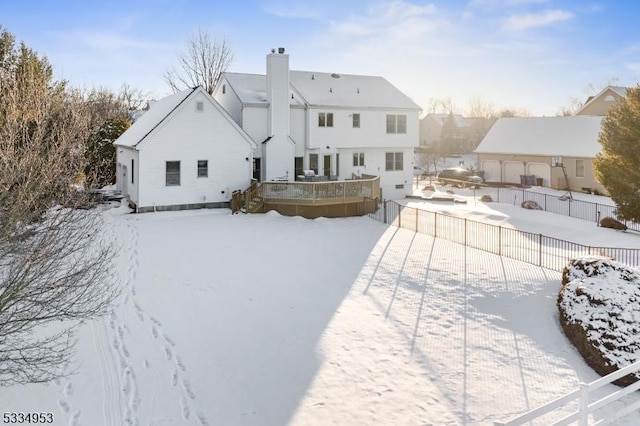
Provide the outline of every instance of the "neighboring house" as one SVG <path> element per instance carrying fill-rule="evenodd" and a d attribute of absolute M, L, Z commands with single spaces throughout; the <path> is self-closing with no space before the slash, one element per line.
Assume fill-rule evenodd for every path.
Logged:
<path fill-rule="evenodd" d="M 380 176 L 382 195 L 385 199 L 403 198 L 412 191 L 413 153 L 419 142 L 418 125 L 419 106 L 382 77 L 289 70 L 289 55 L 280 48 L 267 55 L 266 75 L 234 73 L 228 72 L 223 74 L 213 94 L 215 99 L 258 145 L 253 155 L 255 178 L 262 181 L 283 180 L 292 181 L 309 170 L 328 179 L 349 179 L 365 175 Z"/>
<path fill-rule="evenodd" d="M 484 171 L 486 181 L 519 184 L 521 180 L 520 175 L 534 175 L 538 184 L 558 189 L 568 188 L 579 191 L 595 191 L 606 194 L 605 188 L 595 179 L 593 168 L 593 159 L 602 150 L 598 140 L 602 121 L 612 107 L 622 98 L 626 96 L 627 87 L 608 86 L 600 92 L 589 98 L 574 116 L 519 118 L 502 118 L 495 123 L 475 151 L 478 156 L 479 169 Z"/>
<path fill-rule="evenodd" d="M 589 115 L 606 116 L 610 108 L 618 102 L 621 98 L 626 97 L 627 88 L 618 86 L 607 86 L 600 92 L 594 96 L 589 97 L 583 106 L 577 111 L 575 115 Z"/>
<path fill-rule="evenodd" d="M 567 189 L 567 179 L 570 189 L 575 190 L 606 192 L 600 183 L 594 178 L 592 160 L 601 149 L 598 139 L 603 116 L 580 115 L 578 116 L 520 118 L 502 118 L 497 120 L 475 151 L 478 156 L 478 164 L 487 182 L 503 182 L 517 184 L 521 183 L 521 175 L 534 175 L 539 185 L 560 189 Z"/>
<path fill-rule="evenodd" d="M 432 148 L 437 146 L 439 152 L 443 154 L 461 154 L 471 152 L 477 145 L 485 135 L 491 124 L 491 120 L 487 118 L 475 117 L 464 117 L 459 114 L 443 114 L 429 113 L 420 119 L 419 126 L 419 133 L 420 149 L 424 150 Z"/>
<path fill-rule="evenodd" d="M 256 144 L 217 102 L 202 87 L 195 87 L 164 98 L 156 102 L 124 133 L 114 142 L 117 152 L 117 187 L 139 212 L 204 207 L 227 206 L 233 190 L 245 189 L 250 185 L 252 157 Z"/>

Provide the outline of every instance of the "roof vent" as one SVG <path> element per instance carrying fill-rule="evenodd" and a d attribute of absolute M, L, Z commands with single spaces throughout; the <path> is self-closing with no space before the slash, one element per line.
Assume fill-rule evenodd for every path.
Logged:
<path fill-rule="evenodd" d="M 332 76 L 330 77 L 337 78 L 335 79 L 340 78 L 340 75 L 335 73 L 334 73 L 330 75 Z"/>
<path fill-rule="evenodd" d="M 278 53 L 280 54 L 284 54 L 285 52 L 285 48 L 283 47 L 279 47 L 278 49 Z"/>

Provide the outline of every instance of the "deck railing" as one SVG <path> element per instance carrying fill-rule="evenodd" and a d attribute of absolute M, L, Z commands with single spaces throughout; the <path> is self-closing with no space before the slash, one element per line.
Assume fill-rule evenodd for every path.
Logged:
<path fill-rule="evenodd" d="M 347 203 L 361 202 L 366 199 L 378 199 L 380 195 L 380 185 L 379 176 L 371 179 L 365 179 L 323 182 L 274 182 L 270 181 L 261 183 L 257 190 L 257 194 L 265 203 L 278 204 L 313 205 L 325 205 Z"/>

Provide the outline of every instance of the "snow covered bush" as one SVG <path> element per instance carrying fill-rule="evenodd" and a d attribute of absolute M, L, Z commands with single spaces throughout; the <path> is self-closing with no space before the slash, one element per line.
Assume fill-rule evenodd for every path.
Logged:
<path fill-rule="evenodd" d="M 587 256 L 570 261 L 563 271 L 562 284 L 557 303 L 560 315 L 560 323 L 565 333 L 589 365 L 601 375 L 607 375 L 640 359 L 640 271 L 606 257 L 596 256 Z M 613 383 L 624 386 L 639 380 L 640 373 L 635 375 L 628 375 Z"/>
<path fill-rule="evenodd" d="M 602 227 L 625 231 L 629 228 L 623 223 L 611 217 L 605 217 L 600 220 L 600 226 Z"/>
<path fill-rule="evenodd" d="M 526 209 L 541 210 L 542 210 L 542 208 L 536 201 L 530 200 L 526 200 L 521 203 L 521 207 Z"/>

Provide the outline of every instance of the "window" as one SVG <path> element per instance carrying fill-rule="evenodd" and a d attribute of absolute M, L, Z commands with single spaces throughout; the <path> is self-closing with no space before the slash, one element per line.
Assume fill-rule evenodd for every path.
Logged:
<path fill-rule="evenodd" d="M 197 177 L 208 177 L 208 160 L 198 160 L 197 163 Z"/>
<path fill-rule="evenodd" d="M 322 112 L 318 114 L 318 126 L 321 127 L 333 127 L 333 113 L 326 113 Z"/>
<path fill-rule="evenodd" d="M 553 157 L 552 158 L 552 166 L 562 166 L 563 164 L 563 160 L 562 156 L 555 156 Z"/>
<path fill-rule="evenodd" d="M 196 111 L 198 112 L 202 112 L 204 108 L 204 103 L 201 101 L 197 101 L 196 104 Z"/>
<path fill-rule="evenodd" d="M 309 169 L 313 170 L 316 175 L 318 175 L 318 154 L 309 154 Z"/>
<path fill-rule="evenodd" d="M 180 186 L 180 161 L 166 161 L 166 186 Z"/>
<path fill-rule="evenodd" d="M 364 158 L 364 153 L 362 152 L 360 153 L 354 153 L 353 156 L 353 166 L 363 166 L 365 165 Z"/>
<path fill-rule="evenodd" d="M 360 128 L 360 114 L 358 113 L 354 113 L 352 116 L 352 124 L 353 128 Z"/>
<path fill-rule="evenodd" d="M 389 134 L 406 134 L 406 115 L 386 115 L 386 132 Z"/>
<path fill-rule="evenodd" d="M 403 170 L 403 152 L 390 152 L 386 154 L 386 168 L 385 166 L 386 171 L 399 171 Z"/>
<path fill-rule="evenodd" d="M 134 159 L 132 159 L 131 162 L 131 183 L 134 184 Z"/>
<path fill-rule="evenodd" d="M 404 184 L 396 184 L 395 187 L 395 189 L 404 189 Z"/>
<path fill-rule="evenodd" d="M 585 176 L 585 165 L 584 160 L 580 159 L 577 159 L 576 162 L 576 177 L 580 178 L 584 178 Z"/>

